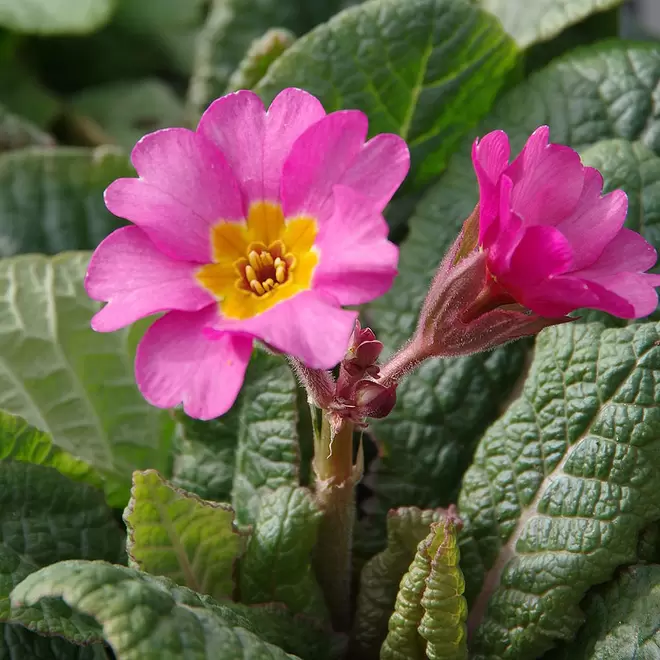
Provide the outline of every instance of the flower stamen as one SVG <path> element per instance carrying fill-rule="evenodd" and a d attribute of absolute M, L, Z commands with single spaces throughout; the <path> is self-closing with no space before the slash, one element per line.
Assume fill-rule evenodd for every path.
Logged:
<path fill-rule="evenodd" d="M 237 260 L 234 265 L 239 275 L 236 285 L 240 289 L 248 291 L 258 296 L 263 296 L 289 280 L 291 271 L 294 269 L 296 261 L 294 256 L 286 251 L 286 247 L 282 241 L 278 240 L 267 247 L 262 243 L 251 243 L 247 248 L 247 258 Z"/>

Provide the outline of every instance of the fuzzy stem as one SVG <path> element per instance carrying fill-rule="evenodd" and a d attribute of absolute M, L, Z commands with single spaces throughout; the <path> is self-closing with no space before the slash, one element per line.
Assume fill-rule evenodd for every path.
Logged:
<path fill-rule="evenodd" d="M 326 408 L 333 399 L 335 390 L 335 382 L 330 372 L 322 370 L 312 369 L 299 360 L 289 356 L 288 359 L 290 364 L 302 386 L 306 390 L 309 402 L 319 408 Z"/>
<path fill-rule="evenodd" d="M 318 535 L 314 558 L 314 564 L 318 580 L 324 593 L 334 629 L 340 632 L 346 632 L 350 629 L 351 611 L 350 589 L 351 585 L 352 541 L 355 514 L 355 488 L 361 476 L 359 465 L 357 471 L 353 465 L 353 424 L 345 419 L 334 433 L 326 415 L 324 415 L 320 435 L 315 444 L 314 469 L 317 477 L 316 486 L 316 500 L 323 513 Z"/>
<path fill-rule="evenodd" d="M 415 369 L 430 356 L 421 352 L 419 343 L 413 338 L 391 357 L 380 369 L 378 382 L 384 386 L 387 387 L 397 383 L 406 375 Z"/>

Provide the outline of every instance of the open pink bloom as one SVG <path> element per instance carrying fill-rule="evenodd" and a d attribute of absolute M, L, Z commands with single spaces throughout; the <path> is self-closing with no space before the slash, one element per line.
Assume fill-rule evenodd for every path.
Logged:
<path fill-rule="evenodd" d="M 487 269 L 498 286 L 493 286 L 493 293 L 521 304 L 544 317 L 556 318 L 583 307 L 601 310 L 622 318 L 637 318 L 649 315 L 657 306 L 656 286 L 660 285 L 660 275 L 644 273 L 656 263 L 656 250 L 636 232 L 623 227 L 627 211 L 627 195 L 619 189 L 602 196 L 603 180 L 597 169 L 583 166 L 577 153 L 569 147 L 549 143 L 549 128 L 543 125 L 532 134 L 519 155 L 509 165 L 510 149 L 508 137 L 503 131 L 494 131 L 474 143 L 472 158 L 480 189 L 479 216 L 479 244 L 487 254 Z"/>
<path fill-rule="evenodd" d="M 85 282 L 91 298 L 108 303 L 91 321 L 96 331 L 114 331 L 150 314 L 168 312 L 150 327 L 139 346 L 136 361 L 137 383 L 145 397 L 156 406 L 171 407 L 182 402 L 188 415 L 208 420 L 229 410 L 242 384 L 254 339 L 296 357 L 313 369 L 330 369 L 343 358 L 357 315 L 340 307 L 367 302 L 389 290 L 397 271 L 398 249 L 387 240 L 388 227 L 381 213 L 407 173 L 410 155 L 403 139 L 386 133 L 367 141 L 367 118 L 362 112 L 350 110 L 326 114 L 318 100 L 302 90 L 286 89 L 276 97 L 267 111 L 257 95 L 245 90 L 220 98 L 209 106 L 195 131 L 179 128 L 161 130 L 141 138 L 131 154 L 138 178 L 118 179 L 104 193 L 108 210 L 134 224 L 114 232 L 94 251 Z"/>

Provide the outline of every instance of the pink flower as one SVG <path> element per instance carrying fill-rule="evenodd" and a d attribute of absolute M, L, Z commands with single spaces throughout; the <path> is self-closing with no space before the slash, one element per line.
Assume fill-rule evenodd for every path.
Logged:
<path fill-rule="evenodd" d="M 179 128 L 161 130 L 141 138 L 131 154 L 138 178 L 116 180 L 105 192 L 108 210 L 134 224 L 111 233 L 94 252 L 85 281 L 90 298 L 108 303 L 91 321 L 95 331 L 112 331 L 155 313 L 168 312 L 151 326 L 140 343 L 136 359 L 136 380 L 146 399 L 158 407 L 172 407 L 182 402 L 187 413 L 202 420 L 218 416 L 230 409 L 241 386 L 255 338 L 315 369 L 331 368 L 343 358 L 357 315 L 340 307 L 364 303 L 388 291 L 397 271 L 398 249 L 387 240 L 388 227 L 381 213 L 407 173 L 410 158 L 404 141 L 396 135 L 381 134 L 366 142 L 367 118 L 362 112 L 350 110 L 326 114 L 317 98 L 297 89 L 286 89 L 277 96 L 267 111 L 256 94 L 244 90 L 218 99 L 206 110 L 195 131 Z"/>
<path fill-rule="evenodd" d="M 656 286 L 660 285 L 660 275 L 644 273 L 656 263 L 656 251 L 638 233 L 623 227 L 627 211 L 627 196 L 621 189 L 602 196 L 603 180 L 597 169 L 583 166 L 577 153 L 569 147 L 549 143 L 549 128 L 543 125 L 531 135 L 521 153 L 509 164 L 510 148 L 507 134 L 496 130 L 473 144 L 472 158 L 480 189 L 479 216 L 479 245 L 487 253 L 487 267 L 493 281 L 492 294 L 521 304 L 543 317 L 556 318 L 582 307 L 598 309 L 623 318 L 639 318 L 652 313 L 657 307 Z"/>

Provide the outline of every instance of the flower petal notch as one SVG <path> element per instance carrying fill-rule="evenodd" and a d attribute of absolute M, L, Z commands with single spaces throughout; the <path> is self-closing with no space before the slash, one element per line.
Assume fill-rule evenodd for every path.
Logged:
<path fill-rule="evenodd" d="M 326 114 L 318 99 L 300 89 L 285 89 L 266 110 L 258 95 L 244 90 L 220 98 L 209 106 L 195 131 L 179 128 L 159 130 L 144 137 L 136 144 L 131 157 L 138 177 L 114 181 L 104 194 L 108 210 L 134 224 L 110 235 L 95 251 L 86 277 L 86 289 L 92 299 L 107 303 L 92 320 L 97 331 L 113 331 L 154 313 L 165 313 L 144 336 L 136 358 L 137 383 L 146 398 L 155 405 L 166 408 L 182 403 L 190 416 L 208 419 L 226 412 L 239 392 L 254 339 L 300 360 L 312 369 L 330 369 L 343 359 L 358 314 L 341 307 L 370 301 L 388 290 L 397 272 L 398 250 L 387 238 L 388 228 L 381 212 L 408 173 L 409 153 L 405 142 L 396 135 L 382 134 L 367 141 L 367 117 L 354 109 Z"/>

